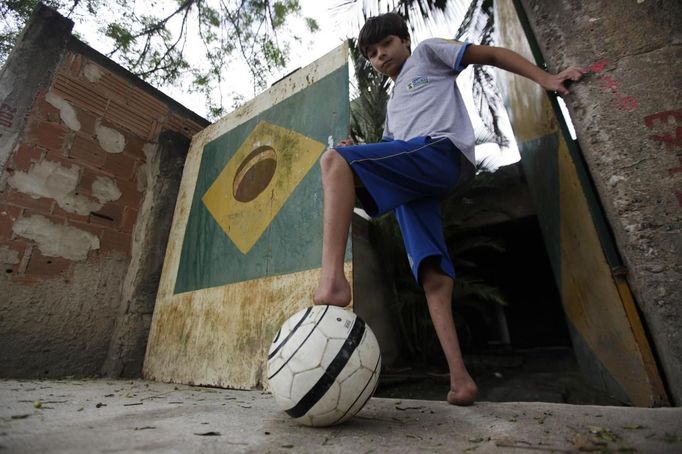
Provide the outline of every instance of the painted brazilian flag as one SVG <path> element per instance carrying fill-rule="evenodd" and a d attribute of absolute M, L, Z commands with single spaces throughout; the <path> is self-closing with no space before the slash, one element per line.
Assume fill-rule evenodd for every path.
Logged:
<path fill-rule="evenodd" d="M 305 88 L 292 87 L 292 95 L 224 133 L 205 145 L 182 246 L 179 266 L 174 290 L 176 294 L 269 276 L 286 274 L 320 267 L 322 240 L 322 192 L 318 159 L 327 146 L 347 136 L 350 118 L 348 96 L 348 67 L 344 65 L 317 81 L 308 80 Z"/>

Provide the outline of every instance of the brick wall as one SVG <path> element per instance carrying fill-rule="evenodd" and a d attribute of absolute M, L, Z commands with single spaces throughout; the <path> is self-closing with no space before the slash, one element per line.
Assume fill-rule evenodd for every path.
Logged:
<path fill-rule="evenodd" d="M 131 238 L 145 188 L 144 167 L 146 163 L 145 147 L 153 147 L 162 129 L 172 130 L 190 137 L 203 128 L 197 122 L 171 111 L 166 104 L 127 80 L 82 55 L 70 51 L 63 60 L 52 85 L 46 90 L 38 91 L 28 117 L 24 133 L 6 165 L 9 183 L 0 196 L 0 250 L 4 250 L 6 255 L 3 271 L 15 281 L 28 284 L 48 278 L 68 276 L 74 261 L 60 257 L 44 256 L 39 243 L 16 232 L 14 225 L 17 220 L 41 215 L 55 225 L 68 227 L 91 233 L 97 238 L 99 245 L 88 251 L 88 259 L 113 252 L 129 257 L 131 252 Z M 73 170 L 78 176 L 65 187 L 57 184 L 38 190 L 14 182 L 18 177 L 45 177 L 35 172 L 45 160 L 55 164 L 52 168 Z M 93 185 L 101 178 L 121 193 L 117 198 L 101 201 L 93 192 Z M 69 199 L 84 199 L 86 207 L 74 208 Z M 12 121 L 11 115 L 5 115 L 5 121 Z M 7 112 L 11 114 L 12 106 L 7 106 Z"/>
<path fill-rule="evenodd" d="M 190 137 L 209 123 L 70 35 L 73 23 L 42 4 L 37 8 L 0 73 L 0 377 L 49 377 L 94 375 L 139 376 L 177 192 Z"/>

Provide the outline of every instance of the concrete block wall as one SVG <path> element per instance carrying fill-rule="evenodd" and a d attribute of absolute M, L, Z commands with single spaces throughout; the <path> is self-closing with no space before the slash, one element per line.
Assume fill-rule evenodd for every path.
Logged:
<path fill-rule="evenodd" d="M 155 226 L 154 219 L 171 217 L 189 138 L 209 123 L 165 96 L 70 35 L 71 23 L 48 8 L 39 7 L 0 75 L 0 135 L 0 156 L 4 164 L 0 173 L 0 376 L 50 376 L 99 374 L 106 362 L 109 374 L 138 375 L 144 354 L 144 326 L 122 340 L 115 332 L 129 332 L 123 321 L 130 318 L 131 301 L 141 297 L 153 300 L 134 319 L 151 318 L 154 294 L 137 294 L 142 287 L 130 284 L 138 280 L 131 272 L 158 279 L 161 260 L 149 260 L 149 254 L 163 255 L 170 222 Z M 62 44 L 50 49 L 50 61 L 35 61 L 32 49 L 47 47 L 48 40 Z M 164 214 L 153 209 L 158 203 L 165 204 Z M 131 350 L 120 346 L 129 343 L 139 345 Z M 149 230 L 153 228 L 166 232 L 165 237 Z M 136 358 L 125 357 L 126 351 L 135 352 Z M 146 241 L 151 234 L 157 243 Z M 161 176 L 161 167 L 170 174 Z M 139 267 L 140 263 L 159 268 Z"/>
<path fill-rule="evenodd" d="M 582 151 L 624 264 L 627 278 L 646 325 L 662 371 L 674 404 L 682 403 L 682 259 L 682 170 L 680 156 L 682 149 L 682 96 L 680 90 L 682 74 L 682 2 L 675 0 L 642 1 L 606 0 L 587 2 L 576 0 L 543 1 L 520 0 L 550 70 L 557 71 L 569 66 L 583 67 L 589 72 L 584 80 L 573 86 L 571 95 L 566 98 Z"/>

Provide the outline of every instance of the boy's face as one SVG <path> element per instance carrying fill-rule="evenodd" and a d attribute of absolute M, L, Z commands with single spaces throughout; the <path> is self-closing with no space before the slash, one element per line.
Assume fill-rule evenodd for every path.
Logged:
<path fill-rule="evenodd" d="M 375 70 L 383 74 L 387 75 L 395 81 L 404 63 L 410 55 L 410 38 L 402 39 L 395 35 L 389 35 L 377 43 L 369 45 L 366 52 L 367 57 Z"/>

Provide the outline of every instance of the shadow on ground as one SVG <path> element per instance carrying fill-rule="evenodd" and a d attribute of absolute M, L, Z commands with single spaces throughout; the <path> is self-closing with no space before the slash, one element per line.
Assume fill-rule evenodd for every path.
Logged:
<path fill-rule="evenodd" d="M 535 402 L 564 403 L 580 405 L 602 405 L 621 406 L 625 404 L 590 385 L 585 379 L 580 371 L 572 351 L 568 348 L 547 348 L 541 349 L 506 351 L 492 351 L 464 356 L 469 371 L 479 386 L 479 401 L 498 402 Z M 429 400 L 444 400 L 448 389 L 449 379 L 446 369 L 420 365 L 412 365 L 405 367 L 382 371 L 378 391 L 374 394 L 378 397 Z"/>

